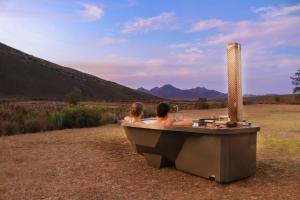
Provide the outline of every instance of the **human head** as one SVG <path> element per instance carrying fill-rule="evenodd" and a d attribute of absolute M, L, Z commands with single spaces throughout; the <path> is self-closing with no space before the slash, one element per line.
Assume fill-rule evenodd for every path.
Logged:
<path fill-rule="evenodd" d="M 166 102 L 162 102 L 158 104 L 157 109 L 157 116 L 161 118 L 165 118 L 168 114 L 170 112 L 171 108 L 170 104 Z"/>
<path fill-rule="evenodd" d="M 144 107 L 142 103 L 138 102 L 136 102 L 132 104 L 131 107 L 131 111 L 130 109 L 131 116 L 135 117 L 139 117 L 142 116 Z"/>

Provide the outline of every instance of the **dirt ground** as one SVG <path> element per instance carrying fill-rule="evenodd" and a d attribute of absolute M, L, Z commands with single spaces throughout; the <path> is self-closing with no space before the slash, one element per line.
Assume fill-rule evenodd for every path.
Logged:
<path fill-rule="evenodd" d="M 257 171 L 254 176 L 234 183 L 222 185 L 199 177 L 184 173 L 173 168 L 156 169 L 148 166 L 144 158 L 133 151 L 120 125 L 109 125 L 95 128 L 73 129 L 32 134 L 9 136 L 0 138 L 0 200 L 26 199 L 30 200 L 41 199 L 147 199 L 271 199 L 300 199 L 300 106 L 282 105 L 256 105 L 245 107 L 246 119 L 252 122 L 261 125 L 262 129 L 258 138 L 257 163 Z M 182 114 L 186 117 L 197 118 L 203 116 L 226 113 L 224 109 L 217 110 L 193 111 L 183 111 Z"/>

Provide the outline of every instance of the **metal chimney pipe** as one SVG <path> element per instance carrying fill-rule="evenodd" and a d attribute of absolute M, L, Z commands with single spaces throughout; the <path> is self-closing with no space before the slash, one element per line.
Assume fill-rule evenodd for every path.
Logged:
<path fill-rule="evenodd" d="M 231 122 L 238 122 L 243 120 L 243 105 L 242 84 L 242 77 L 241 70 L 242 72 L 241 59 L 241 45 L 238 43 L 231 43 L 227 45 L 227 56 L 228 78 L 228 114 Z"/>

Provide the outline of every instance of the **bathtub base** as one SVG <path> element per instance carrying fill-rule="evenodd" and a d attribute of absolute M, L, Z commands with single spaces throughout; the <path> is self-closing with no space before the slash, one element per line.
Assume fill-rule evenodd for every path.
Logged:
<path fill-rule="evenodd" d="M 214 180 L 221 183 L 226 183 L 245 178 L 255 174 L 256 168 L 256 133 L 248 133 L 250 134 L 234 135 L 221 135 L 216 136 L 206 135 L 199 137 L 188 137 L 175 162 L 176 168 L 183 171 L 206 178 Z"/>
<path fill-rule="evenodd" d="M 157 168 L 161 168 L 175 165 L 165 157 L 161 155 L 157 154 L 147 153 L 143 153 L 143 155 L 145 158 L 148 164 L 153 167 Z"/>

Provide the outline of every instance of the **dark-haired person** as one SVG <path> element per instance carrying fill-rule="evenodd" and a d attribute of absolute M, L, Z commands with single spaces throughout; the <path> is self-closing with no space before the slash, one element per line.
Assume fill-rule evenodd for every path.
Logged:
<path fill-rule="evenodd" d="M 167 126 L 192 126 L 192 121 L 175 121 L 175 120 L 170 118 L 169 115 L 171 108 L 170 104 L 166 102 L 160 102 L 157 107 L 157 111 L 156 124 Z"/>
<path fill-rule="evenodd" d="M 136 102 L 132 104 L 130 110 L 130 116 L 127 116 L 123 119 L 126 121 L 132 123 L 141 122 L 141 121 L 143 114 L 144 108 L 143 104 L 139 102 Z"/>

